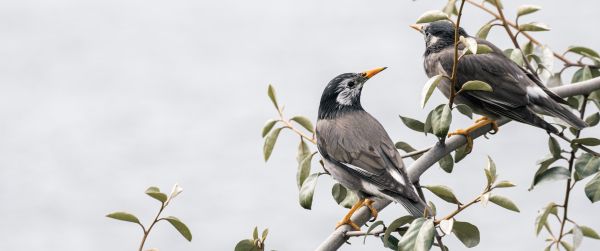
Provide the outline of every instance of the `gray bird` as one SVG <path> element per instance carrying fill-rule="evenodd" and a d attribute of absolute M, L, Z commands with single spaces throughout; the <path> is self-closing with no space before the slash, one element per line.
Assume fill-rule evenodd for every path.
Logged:
<path fill-rule="evenodd" d="M 465 82 L 473 80 L 480 80 L 492 86 L 493 92 L 479 91 L 469 91 L 460 93 L 454 100 L 458 103 L 465 104 L 472 108 L 474 112 L 485 116 L 472 127 L 448 135 L 461 134 L 468 138 L 468 133 L 482 126 L 492 123 L 496 130 L 495 120 L 504 117 L 541 128 L 550 133 L 559 134 L 558 130 L 535 113 L 552 116 L 560 119 L 577 129 L 583 129 L 587 124 L 562 104 L 568 104 L 567 102 L 544 86 L 538 78 L 505 56 L 499 48 L 486 40 L 474 38 L 478 44 L 488 45 L 493 51 L 489 53 L 463 56 L 458 63 L 457 74 L 457 86 L 454 88 L 458 91 Z M 439 74 L 450 76 L 452 72 L 454 53 L 454 41 L 455 29 L 453 23 L 446 21 L 438 21 L 423 25 L 410 25 L 425 36 L 426 49 L 424 56 L 424 66 L 427 76 L 432 77 Z M 450 81 L 445 79 L 439 83 L 438 88 L 446 97 L 450 96 Z M 465 37 L 471 37 L 460 27 L 459 35 Z M 459 50 L 463 50 L 465 45 L 459 44 Z"/>
<path fill-rule="evenodd" d="M 336 226 L 336 228 L 347 223 L 357 230 L 361 228 L 349 219 L 355 211 L 363 205 L 369 207 L 373 217 L 377 218 L 377 211 L 372 207 L 373 197 L 383 198 L 400 203 L 414 216 L 424 216 L 426 205 L 418 196 L 409 180 L 401 158 L 388 134 L 377 120 L 363 109 L 360 102 L 362 88 L 367 80 L 386 68 L 378 68 L 361 73 L 347 73 L 339 75 L 329 82 L 323 92 L 320 103 L 316 128 L 317 142 L 318 149 L 323 158 L 325 169 L 331 176 L 345 187 L 357 193 L 360 199 Z"/>

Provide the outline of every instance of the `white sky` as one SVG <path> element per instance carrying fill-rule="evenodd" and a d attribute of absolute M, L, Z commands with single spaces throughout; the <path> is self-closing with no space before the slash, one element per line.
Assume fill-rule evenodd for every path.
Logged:
<path fill-rule="evenodd" d="M 254 226 L 271 229 L 267 248 L 279 250 L 312 250 L 327 236 L 346 211 L 330 198 L 331 179 L 324 176 L 318 184 L 312 211 L 303 210 L 297 202 L 295 151 L 297 138 L 284 131 L 269 163 L 263 164 L 260 131 L 265 120 L 276 115 L 266 96 L 266 84 L 273 83 L 288 115 L 302 114 L 315 119 L 322 88 L 338 73 L 360 71 L 386 65 L 390 68 L 370 81 L 363 94 L 363 106 L 383 123 L 394 140 L 402 139 L 422 148 L 435 142 L 405 128 L 397 117 L 401 114 L 424 120 L 426 112 L 418 107 L 419 92 L 426 79 L 422 66 L 423 38 L 408 27 L 424 11 L 442 7 L 445 1 L 407 0 L 371 1 L 347 0 L 323 1 L 311 0 L 299 1 L 265 0 L 243 1 L 162 1 L 150 0 L 58 1 L 22 0 L 3 2 L 0 12 L 0 171 L 0 250 L 136 250 L 142 233 L 135 225 L 104 218 L 107 213 L 122 209 L 136 214 L 146 223 L 159 205 L 142 192 L 153 184 L 167 191 L 178 181 L 185 190 L 166 212 L 186 221 L 195 237 L 189 244 L 164 222 L 154 230 L 146 247 L 164 250 L 232 250 L 238 240 L 249 237 Z M 536 212 L 550 201 L 562 202 L 564 183 L 547 184 L 531 192 L 526 191 L 536 169 L 534 162 L 546 153 L 547 133 L 532 127 L 511 123 L 487 140 L 477 140 L 474 152 L 449 175 L 434 167 L 424 176 L 422 184 L 443 184 L 453 187 L 459 198 L 466 201 L 481 191 L 485 180 L 482 169 L 489 153 L 496 161 L 501 179 L 510 179 L 520 186 L 498 193 L 512 198 L 522 211 L 519 215 L 494 206 L 474 207 L 457 218 L 479 225 L 482 241 L 475 250 L 542 250 L 544 237 L 534 237 L 533 228 Z M 597 32 L 599 2 L 591 0 L 573 1 L 525 1 L 544 6 L 542 11 L 524 19 L 546 22 L 554 30 L 534 35 L 560 52 L 573 43 L 600 49 L 600 37 Z M 597 214 L 600 204 L 589 204 L 580 184 L 573 190 L 571 218 L 600 230 Z M 472 35 L 489 18 L 477 9 L 466 7 L 464 25 Z M 358 239 L 342 250 L 383 250 L 379 240 L 369 239 L 365 247 Z M 499 29 L 490 34 L 490 40 L 505 49 L 511 44 Z M 405 214 L 397 204 L 383 211 L 380 218 L 390 220 Z M 465 249 L 453 236 L 445 240 L 452 250 Z M 593 250 L 599 241 L 585 239 L 581 250 Z M 508 16 L 514 16 L 515 1 L 505 1 Z M 436 91 L 428 107 L 446 101 Z M 462 118 L 455 121 L 453 128 L 464 127 L 471 122 Z M 450 208 L 438 201 L 438 209 L 446 213 Z M 586 132 L 598 137 L 598 128 Z"/>

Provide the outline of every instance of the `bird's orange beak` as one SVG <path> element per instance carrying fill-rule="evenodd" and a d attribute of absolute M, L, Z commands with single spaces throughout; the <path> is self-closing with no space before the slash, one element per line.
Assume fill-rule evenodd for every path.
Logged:
<path fill-rule="evenodd" d="M 362 76 L 368 79 L 369 79 L 380 72 L 386 69 L 388 67 L 379 67 L 381 68 L 377 68 L 370 70 L 366 71 L 361 73 Z"/>
<path fill-rule="evenodd" d="M 424 32 L 423 27 L 424 29 L 424 25 L 420 24 L 412 24 L 408 26 L 416 30 L 421 33 L 423 33 Z"/>

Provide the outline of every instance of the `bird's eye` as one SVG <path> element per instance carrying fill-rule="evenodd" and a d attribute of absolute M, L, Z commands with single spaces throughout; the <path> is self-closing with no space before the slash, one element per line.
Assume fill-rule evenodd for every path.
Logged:
<path fill-rule="evenodd" d="M 355 82 L 353 81 L 351 81 L 347 83 L 347 86 L 351 88 L 355 86 Z"/>

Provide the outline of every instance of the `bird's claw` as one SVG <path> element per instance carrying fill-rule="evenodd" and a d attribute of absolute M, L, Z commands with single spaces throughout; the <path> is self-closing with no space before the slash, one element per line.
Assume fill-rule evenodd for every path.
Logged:
<path fill-rule="evenodd" d="M 360 226 L 359 226 L 352 221 L 353 220 L 347 219 L 343 219 L 343 220 L 337 223 L 335 229 L 337 229 L 342 226 L 344 225 L 348 225 L 352 227 L 352 229 L 356 231 L 360 231 Z"/>
<path fill-rule="evenodd" d="M 374 201 L 369 199 L 366 199 L 363 203 L 364 206 L 368 207 L 371 213 L 372 219 L 368 222 L 374 222 L 376 220 L 378 216 L 378 212 L 373 206 Z"/>
<path fill-rule="evenodd" d="M 470 153 L 473 147 L 473 138 L 468 130 L 459 129 L 454 132 L 448 133 L 448 138 L 454 135 L 461 135 L 465 137 L 467 141 L 466 148 L 466 152 L 467 154 Z"/>

